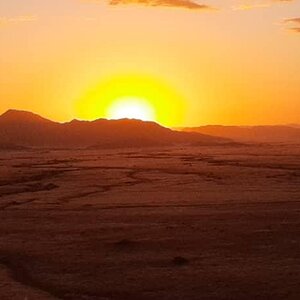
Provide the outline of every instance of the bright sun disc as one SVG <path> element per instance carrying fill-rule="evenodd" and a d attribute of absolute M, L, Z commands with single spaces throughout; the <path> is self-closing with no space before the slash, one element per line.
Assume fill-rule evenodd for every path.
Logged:
<path fill-rule="evenodd" d="M 109 108 L 107 114 L 109 119 L 121 119 L 125 118 L 132 119 L 139 119 L 145 121 L 155 121 L 155 114 L 154 110 L 150 104 L 145 100 L 140 98 L 128 97 L 123 97 L 113 102 Z"/>
<path fill-rule="evenodd" d="M 94 120 L 100 118 L 114 119 L 125 118 L 130 118 L 153 121 L 168 127 L 174 127 L 182 123 L 185 119 L 186 108 L 183 96 L 177 92 L 175 88 L 160 78 L 156 78 L 148 75 L 138 74 L 113 75 L 107 78 L 102 78 L 98 83 L 87 88 L 77 100 L 75 108 L 77 118 L 87 120 Z"/>

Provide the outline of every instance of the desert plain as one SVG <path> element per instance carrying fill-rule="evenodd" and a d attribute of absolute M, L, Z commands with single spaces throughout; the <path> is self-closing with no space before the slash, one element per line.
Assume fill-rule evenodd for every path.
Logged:
<path fill-rule="evenodd" d="M 140 300 L 273 299 L 300 299 L 300 145 L 270 144 L 187 147 L 182 146 L 93 150 L 45 150 L 0 151 L 0 300 L 68 299 L 73 300 Z"/>

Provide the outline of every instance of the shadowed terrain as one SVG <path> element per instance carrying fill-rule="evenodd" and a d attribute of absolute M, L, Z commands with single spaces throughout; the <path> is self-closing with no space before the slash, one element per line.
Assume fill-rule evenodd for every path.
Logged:
<path fill-rule="evenodd" d="M 102 300 L 151 299 L 299 299 L 299 288 L 300 246 L 299 242 L 300 222 L 300 146 L 278 145 L 250 146 L 240 145 L 219 147 L 156 147 L 140 149 L 74 150 L 40 150 L 0 151 L 0 299 L 98 299 Z"/>

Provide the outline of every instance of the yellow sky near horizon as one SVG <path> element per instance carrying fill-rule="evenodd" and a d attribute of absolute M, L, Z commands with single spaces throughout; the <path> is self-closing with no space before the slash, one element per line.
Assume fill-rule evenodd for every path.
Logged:
<path fill-rule="evenodd" d="M 150 109 L 155 111 L 155 121 L 167 126 L 195 126 L 205 124 L 243 125 L 300 123 L 300 31 L 300 5 L 299 1 L 229 1 L 151 0 L 143 0 L 143 6 L 128 0 L 113 0 L 114 5 L 109 5 L 109 1 L 46 0 L 0 1 L 0 114 L 10 108 L 29 110 L 57 121 L 67 121 L 74 118 L 89 119 L 108 117 L 113 105 L 125 97 L 148 102 Z"/>

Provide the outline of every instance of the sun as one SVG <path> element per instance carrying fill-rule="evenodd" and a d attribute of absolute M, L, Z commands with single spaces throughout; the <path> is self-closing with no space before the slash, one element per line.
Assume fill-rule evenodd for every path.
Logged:
<path fill-rule="evenodd" d="M 121 118 L 137 119 L 145 121 L 155 121 L 155 112 L 152 106 L 144 99 L 136 97 L 122 97 L 113 102 L 108 108 L 107 115 L 109 119 L 123 119 Z"/>
<path fill-rule="evenodd" d="M 149 75 L 135 74 L 123 74 L 110 76 L 103 78 L 97 83 L 87 87 L 87 88 L 78 99 L 74 108 L 76 113 L 76 118 L 86 120 L 94 120 L 100 118 L 115 119 L 126 118 L 139 119 L 147 121 L 154 121 L 164 126 L 171 127 L 177 126 L 183 122 L 185 118 L 185 99 L 177 90 L 174 86 L 165 81 L 161 78 L 157 78 Z"/>

